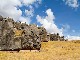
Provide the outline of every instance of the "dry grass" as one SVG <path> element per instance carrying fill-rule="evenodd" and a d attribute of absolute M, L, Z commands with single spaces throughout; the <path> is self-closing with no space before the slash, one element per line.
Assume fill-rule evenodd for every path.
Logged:
<path fill-rule="evenodd" d="M 19 53 L 17 52 L 0 52 L 0 60 L 80 60 L 80 43 L 75 43 L 70 41 L 68 42 L 62 42 L 56 41 L 58 42 L 43 42 L 42 45 L 41 52 L 35 52 L 31 51 L 33 52 L 27 51 L 20 51 Z"/>

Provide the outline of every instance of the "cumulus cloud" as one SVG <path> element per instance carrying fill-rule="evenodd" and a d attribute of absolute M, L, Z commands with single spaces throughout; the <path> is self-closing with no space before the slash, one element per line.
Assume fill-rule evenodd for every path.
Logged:
<path fill-rule="evenodd" d="M 13 18 L 14 20 L 17 21 L 17 20 L 23 21 L 24 22 L 24 21 L 28 23 L 30 23 L 31 20 L 30 19 L 33 16 L 34 9 L 32 7 L 31 4 L 38 3 L 38 4 L 41 3 L 41 0 L 0 0 L 0 15 L 2 15 L 3 17 L 10 17 L 10 18 Z M 18 8 L 23 6 L 23 5 L 29 7 L 29 10 L 25 10 L 25 14 L 27 15 L 24 17 L 22 16 L 23 12 L 21 11 L 21 9 Z M 21 19 L 23 19 L 21 20 Z M 27 5 L 28 5 L 28 6 Z M 29 19 L 29 20 L 28 20 Z M 30 20 L 30 21 L 29 21 Z"/>
<path fill-rule="evenodd" d="M 33 17 L 34 13 L 34 9 L 30 4 L 29 9 L 30 10 L 25 10 L 25 14 L 29 17 Z"/>
<path fill-rule="evenodd" d="M 19 9 L 17 9 L 17 6 L 21 6 L 21 2 L 18 0 L 0 0 L 0 15 L 2 15 L 4 17 L 10 17 L 14 19 L 15 20 L 19 19 L 20 15 L 21 17 L 22 11 Z"/>
<path fill-rule="evenodd" d="M 54 22 L 55 17 L 52 11 L 50 10 L 52 9 L 47 9 L 45 13 L 48 15 L 44 17 L 42 17 L 38 15 L 37 16 L 36 18 L 38 22 L 41 22 L 39 23 L 43 25 L 42 26 L 46 29 L 48 33 L 58 33 L 62 36 L 63 35 L 62 30 L 61 28 L 60 30 Z"/>
<path fill-rule="evenodd" d="M 35 0 L 22 0 L 23 3 L 27 5 L 32 4 L 37 1 Z"/>
<path fill-rule="evenodd" d="M 22 2 L 24 5 L 28 5 L 27 6 L 37 2 L 38 3 L 40 4 L 41 2 L 41 0 L 22 0 Z"/>
<path fill-rule="evenodd" d="M 21 23 L 25 23 L 25 21 L 28 25 L 29 23 L 30 25 L 31 19 L 27 17 L 22 17 L 22 15 L 19 19 L 20 22 L 21 20 Z"/>
<path fill-rule="evenodd" d="M 80 36 L 75 36 L 67 35 L 66 39 L 70 40 L 68 41 L 75 40 L 80 40 Z"/>
<path fill-rule="evenodd" d="M 66 4 L 67 5 L 73 8 L 75 8 L 79 7 L 79 5 L 78 0 L 63 0 Z"/>

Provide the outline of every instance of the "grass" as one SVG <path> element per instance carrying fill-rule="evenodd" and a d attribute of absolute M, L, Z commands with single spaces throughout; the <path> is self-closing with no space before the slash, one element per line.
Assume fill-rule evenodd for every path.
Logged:
<path fill-rule="evenodd" d="M 68 42 L 62 41 L 63 42 L 59 41 L 50 41 L 48 42 L 43 42 L 42 44 L 41 51 L 39 52 L 33 52 L 27 51 L 13 52 L 8 51 L 10 52 L 3 51 L 0 51 L 0 60 L 80 60 L 80 43 L 76 43 L 72 41 L 66 41 Z"/>

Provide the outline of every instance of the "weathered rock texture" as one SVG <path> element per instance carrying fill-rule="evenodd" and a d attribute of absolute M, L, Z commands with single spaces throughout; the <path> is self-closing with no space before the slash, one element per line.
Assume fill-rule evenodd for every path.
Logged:
<path fill-rule="evenodd" d="M 3 18 L 1 15 L 0 18 L 0 49 L 3 50 L 14 50 L 18 49 L 16 50 L 25 49 L 38 49 L 38 51 L 41 47 L 41 42 L 48 42 L 49 40 L 53 41 L 57 40 L 55 41 L 61 40 L 59 41 L 64 41 L 64 36 L 60 37 L 59 34 L 47 34 L 46 29 L 43 27 L 38 27 L 34 24 L 31 24 L 29 25 L 25 23 L 21 23 L 20 21 L 18 22 L 16 22 L 12 19 L 8 17 L 9 18 Z"/>
<path fill-rule="evenodd" d="M 8 17 L 9 18 L 3 18 L 1 15 L 0 18 L 0 49 L 3 50 L 9 50 L 24 49 L 40 49 L 41 47 L 41 41 L 47 41 L 47 34 L 46 29 L 42 27 L 38 27 L 34 24 L 29 25 L 25 23 L 17 22 L 16 22 L 12 19 Z"/>

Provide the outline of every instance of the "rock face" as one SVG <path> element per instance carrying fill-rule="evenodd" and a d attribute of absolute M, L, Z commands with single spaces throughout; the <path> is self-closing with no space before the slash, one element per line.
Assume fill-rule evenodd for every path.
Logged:
<path fill-rule="evenodd" d="M 1 15 L 0 18 L 0 50 L 14 50 L 27 49 L 31 49 L 29 50 L 34 49 L 40 50 L 41 46 L 41 42 L 48 42 L 49 40 L 52 41 L 64 41 L 64 36 L 60 37 L 59 34 L 47 34 L 46 29 L 43 27 L 38 27 L 34 24 L 31 24 L 29 25 L 25 23 L 21 23 L 20 21 L 18 22 L 16 22 L 12 19 L 8 17 L 9 18 L 3 18 Z"/>
<path fill-rule="evenodd" d="M 64 36 L 59 36 L 58 32 L 57 34 L 50 34 L 50 41 L 68 41 L 64 39 Z"/>
<path fill-rule="evenodd" d="M 42 42 L 48 42 L 49 40 L 47 37 L 47 33 L 45 28 L 41 27 L 38 27 L 39 31 L 39 35 Z"/>
<path fill-rule="evenodd" d="M 2 22 L 3 18 L 0 14 L 0 22 L 1 20 Z"/>
<path fill-rule="evenodd" d="M 42 27 L 38 27 L 34 24 L 28 25 L 26 23 L 16 22 L 12 19 L 10 18 L 3 18 L 1 15 L 0 17 L 0 49 L 3 50 L 10 50 L 25 49 L 38 49 L 38 51 L 41 47 L 41 42 L 45 41 L 49 41 L 47 39 L 47 34 L 46 29 Z"/>

